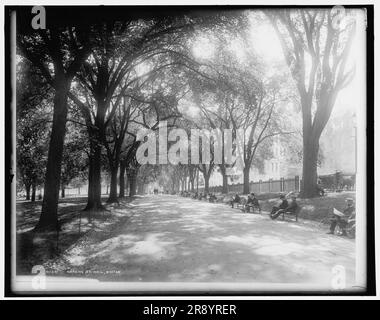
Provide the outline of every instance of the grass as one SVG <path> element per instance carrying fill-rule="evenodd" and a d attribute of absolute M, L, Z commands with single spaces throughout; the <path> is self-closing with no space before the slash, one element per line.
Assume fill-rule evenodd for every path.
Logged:
<path fill-rule="evenodd" d="M 126 218 L 123 210 L 117 209 L 125 209 L 127 203 L 133 200 L 132 198 L 127 198 L 120 200 L 119 204 L 106 204 L 103 198 L 106 210 L 98 212 L 84 212 L 87 198 L 84 197 L 80 198 L 68 198 L 60 199 L 58 206 L 58 213 L 61 230 L 58 234 L 49 235 L 49 241 L 43 241 L 48 239 L 48 235 L 44 234 L 36 234 L 34 230 L 40 216 L 42 201 L 31 202 L 19 201 L 16 205 L 16 244 L 17 274 L 29 274 L 33 266 L 41 264 L 53 256 L 46 256 L 46 242 L 50 247 L 54 247 L 55 255 L 58 255 L 72 246 L 81 238 L 91 232 L 102 232 L 110 226 L 117 224 Z"/>

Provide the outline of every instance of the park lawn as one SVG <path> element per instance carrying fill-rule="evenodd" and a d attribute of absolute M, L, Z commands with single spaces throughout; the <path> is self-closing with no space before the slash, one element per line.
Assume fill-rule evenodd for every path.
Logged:
<path fill-rule="evenodd" d="M 105 211 L 92 212 L 88 215 L 82 210 L 86 207 L 87 197 L 79 197 L 77 198 L 65 198 L 59 200 L 58 209 L 59 221 L 61 229 L 57 236 L 57 249 L 58 255 L 76 244 L 78 240 L 92 233 L 102 233 L 107 234 L 111 228 L 129 218 L 125 213 L 126 205 L 134 199 L 127 197 L 116 204 L 106 204 L 106 198 L 102 199 L 105 207 Z M 29 202 L 25 201 L 18 201 L 16 205 L 16 238 L 17 274 L 30 274 L 31 268 L 35 265 L 41 264 L 47 259 L 43 254 L 45 248 L 39 246 L 34 236 L 34 228 L 39 220 L 41 209 L 42 201 Z"/>

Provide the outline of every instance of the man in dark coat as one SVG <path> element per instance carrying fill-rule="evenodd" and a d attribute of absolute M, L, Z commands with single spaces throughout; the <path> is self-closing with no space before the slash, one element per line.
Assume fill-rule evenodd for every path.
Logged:
<path fill-rule="evenodd" d="M 238 194 L 237 193 L 234 197 L 229 203 L 230 204 L 232 208 L 234 208 L 234 204 L 236 203 L 239 204 L 241 200 L 240 196 Z"/>
<path fill-rule="evenodd" d="M 296 196 L 294 193 L 291 197 L 292 201 L 291 199 L 290 205 L 289 203 L 285 208 L 281 208 L 276 212 L 272 214 L 271 213 L 271 218 L 274 219 L 275 219 L 283 213 L 283 212 L 296 213 L 297 209 L 298 209 L 298 205 L 296 201 Z"/>
<path fill-rule="evenodd" d="M 250 211 L 250 208 L 252 208 L 254 209 L 255 207 L 259 209 L 259 212 L 261 212 L 261 207 L 257 198 L 256 198 L 254 193 L 252 193 L 248 196 L 248 200 L 245 206 L 245 212 Z"/>
<path fill-rule="evenodd" d="M 282 194 L 280 197 L 281 202 L 279 206 L 274 206 L 272 209 L 271 214 L 270 212 L 270 217 L 273 219 L 277 218 L 280 214 L 279 211 L 282 210 L 286 209 L 288 206 L 288 202 L 285 197 L 286 196 Z"/>

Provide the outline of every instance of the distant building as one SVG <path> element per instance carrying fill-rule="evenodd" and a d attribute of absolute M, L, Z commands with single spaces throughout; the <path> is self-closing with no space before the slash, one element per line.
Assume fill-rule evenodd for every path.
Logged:
<path fill-rule="evenodd" d="M 299 175 L 300 176 L 302 172 L 302 164 L 295 164 L 289 161 L 286 156 L 285 150 L 282 146 L 279 137 L 273 141 L 272 148 L 272 153 L 273 155 L 271 159 L 264 160 L 264 168 L 260 171 L 258 168 L 252 167 L 250 171 L 250 180 L 255 182 L 261 180 L 265 181 L 271 179 L 276 180 L 282 178 L 295 177 L 293 176 Z M 222 176 L 220 172 L 214 171 L 210 178 L 210 186 L 217 186 L 222 185 Z M 236 177 L 233 179 L 229 178 L 229 183 L 237 184 L 238 183 L 243 183 L 243 172 L 236 170 Z"/>
<path fill-rule="evenodd" d="M 264 161 L 264 172 L 262 180 L 274 179 L 274 180 L 278 179 L 283 178 L 293 177 L 297 175 L 301 175 L 302 169 L 302 164 L 298 164 L 290 161 L 286 153 L 286 149 L 282 145 L 279 138 L 278 138 L 273 141 L 272 149 L 273 157 L 270 159 Z"/>

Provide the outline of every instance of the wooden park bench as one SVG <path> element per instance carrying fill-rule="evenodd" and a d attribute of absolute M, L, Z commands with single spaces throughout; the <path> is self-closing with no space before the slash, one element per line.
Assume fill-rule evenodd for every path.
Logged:
<path fill-rule="evenodd" d="M 201 200 L 207 200 L 207 196 L 201 193 L 199 195 L 198 193 L 198 198 L 196 199 Z"/>
<path fill-rule="evenodd" d="M 251 212 L 251 208 L 252 209 L 252 213 L 255 213 L 255 209 L 260 213 L 261 213 L 260 206 L 255 205 L 251 204 L 248 206 L 248 210 L 244 212 L 249 213 Z"/>
<path fill-rule="evenodd" d="M 302 208 L 299 206 L 298 206 L 295 212 L 290 212 L 286 211 L 282 212 L 282 220 L 285 220 L 285 216 L 292 217 L 290 218 L 295 218 L 295 221 L 298 222 L 298 218 L 299 212 L 300 212 Z"/>
<path fill-rule="evenodd" d="M 255 208 L 258 208 L 255 206 L 251 206 L 251 204 L 248 208 L 248 211 L 246 211 L 246 205 L 248 201 L 248 197 L 244 196 L 240 196 L 240 201 L 239 203 L 235 203 L 233 204 L 235 209 L 235 207 L 242 210 L 242 211 L 246 213 L 250 213 L 251 212 L 251 208 L 253 209 L 253 213 L 255 212 Z"/>
<path fill-rule="evenodd" d="M 247 202 L 247 199 L 245 197 L 241 196 L 240 197 L 240 202 L 238 203 L 234 202 L 232 205 L 232 208 L 236 208 L 240 209 L 244 211 L 245 210 L 245 206 Z M 230 204 L 229 202 L 228 204 Z"/>
<path fill-rule="evenodd" d="M 215 198 L 213 202 L 212 200 L 212 203 L 216 203 L 229 204 L 229 203 L 231 199 L 232 198 L 223 194 L 215 194 Z"/>

